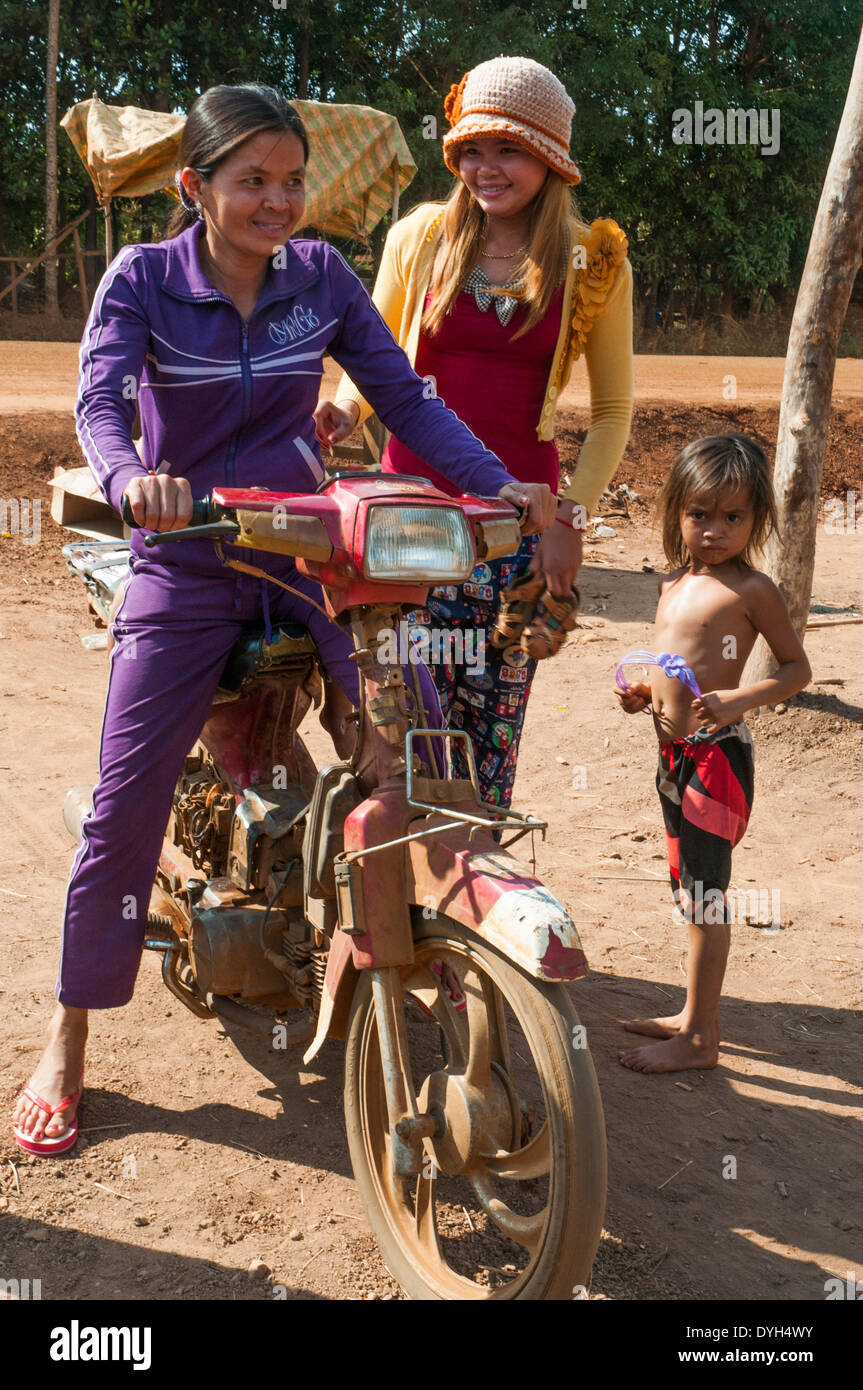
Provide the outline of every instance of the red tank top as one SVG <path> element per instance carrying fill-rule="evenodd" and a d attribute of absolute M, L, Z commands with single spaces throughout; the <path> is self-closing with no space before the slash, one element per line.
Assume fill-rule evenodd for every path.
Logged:
<path fill-rule="evenodd" d="M 499 321 L 493 307 L 481 312 L 471 292 L 462 292 L 436 335 L 420 332 L 415 367 L 418 376 L 434 378 L 436 393 L 489 449 L 498 454 L 508 471 L 521 482 L 546 483 L 556 495 L 559 482 L 558 450 L 554 441 L 539 441 L 536 431 L 559 332 L 563 292 L 562 285 L 551 301 L 545 315 L 531 330 L 512 343 L 513 335 L 527 318 L 527 309 L 519 306 L 505 327 Z M 391 436 L 382 460 L 383 471 L 422 475 L 453 497 L 461 491 L 405 446 Z"/>

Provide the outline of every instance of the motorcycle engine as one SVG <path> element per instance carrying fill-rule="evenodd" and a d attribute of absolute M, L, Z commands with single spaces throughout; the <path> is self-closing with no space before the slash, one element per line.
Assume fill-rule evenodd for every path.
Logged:
<path fill-rule="evenodd" d="M 277 866 L 301 856 L 307 795 L 301 785 L 289 783 L 284 789 L 262 783 L 246 788 L 240 800 L 219 776 L 213 764 L 197 752 L 187 758 L 175 790 L 169 831 L 174 842 L 188 854 L 196 868 L 203 869 L 210 878 L 227 877 L 240 890 L 251 893 L 265 889 Z M 281 907 L 302 903 L 302 875 L 293 873 L 280 896 Z"/>

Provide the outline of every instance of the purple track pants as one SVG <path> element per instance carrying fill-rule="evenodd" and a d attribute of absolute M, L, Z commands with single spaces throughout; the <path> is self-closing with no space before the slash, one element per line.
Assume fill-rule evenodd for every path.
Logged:
<path fill-rule="evenodd" d="M 176 782 L 185 757 L 203 727 L 228 654 L 245 622 L 290 620 L 304 624 L 315 639 L 323 667 L 355 705 L 359 689 L 351 637 L 300 598 L 270 583 L 222 567 L 215 557 L 211 567 L 190 568 L 131 555 L 132 574 L 113 627 L 114 637 L 99 753 L 99 779 L 71 868 L 66 897 L 56 997 L 64 1005 L 90 1009 L 122 1006 L 130 1000 L 140 962 L 151 891 Z M 321 586 L 299 574 L 290 562 L 275 562 L 269 555 L 263 568 L 321 603 Z M 421 688 L 433 728 L 442 725 L 431 674 L 420 665 Z"/>

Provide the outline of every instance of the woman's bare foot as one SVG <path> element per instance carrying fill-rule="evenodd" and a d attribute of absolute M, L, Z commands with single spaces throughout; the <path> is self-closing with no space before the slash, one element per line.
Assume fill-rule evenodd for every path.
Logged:
<path fill-rule="evenodd" d="M 49 1026 L 47 1045 L 29 1083 L 30 1089 L 52 1106 L 64 1097 L 77 1092 L 82 1071 L 88 1030 L 87 1011 L 58 1004 Z M 22 1094 L 15 1108 L 13 1121 L 32 1141 L 59 1137 L 68 1130 L 78 1106 L 73 1103 L 48 1121 L 47 1114 Z"/>
<path fill-rule="evenodd" d="M 708 1038 L 701 1034 L 691 1032 L 684 1034 L 679 1033 L 662 1041 L 618 1053 L 618 1059 L 622 1065 L 634 1070 L 650 1073 L 667 1072 L 690 1069 L 708 1069 L 716 1066 L 718 1059 L 718 1043 L 712 1038 Z"/>
<path fill-rule="evenodd" d="M 644 1020 L 636 1019 L 623 1023 L 624 1030 L 656 1038 L 668 1038 L 674 1036 L 680 1030 L 683 1020 L 683 1011 L 676 1015 Z"/>

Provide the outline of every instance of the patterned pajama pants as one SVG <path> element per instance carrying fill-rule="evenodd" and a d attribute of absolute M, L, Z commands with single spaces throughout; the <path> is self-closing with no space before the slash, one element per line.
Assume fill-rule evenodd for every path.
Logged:
<path fill-rule="evenodd" d="M 429 652 L 428 663 L 438 691 L 445 727 L 462 730 L 471 738 L 483 801 L 506 808 L 511 804 L 518 749 L 536 664 L 515 644 L 500 651 L 491 645 L 491 635 L 498 617 L 501 593 L 516 572 L 525 572 L 538 544 L 538 536 L 525 537 L 516 555 L 477 565 L 470 579 L 462 585 L 445 585 L 430 589 L 426 609 L 408 615 L 413 638 L 423 637 Z M 467 778 L 470 770 L 458 740 L 453 745 L 451 773 L 454 777 Z"/>

